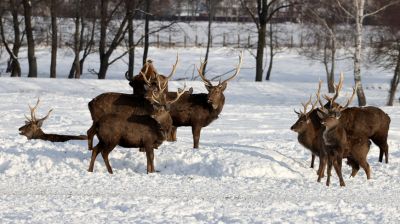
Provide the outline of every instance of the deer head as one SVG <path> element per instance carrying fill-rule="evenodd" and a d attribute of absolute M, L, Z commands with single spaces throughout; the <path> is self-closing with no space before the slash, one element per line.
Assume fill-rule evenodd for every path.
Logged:
<path fill-rule="evenodd" d="M 227 82 L 233 79 L 240 72 L 240 68 L 242 63 L 242 59 L 243 53 L 242 51 L 239 57 L 239 62 L 235 69 L 235 73 L 232 76 L 225 80 L 221 82 L 221 79 L 219 82 L 216 86 L 212 85 L 211 81 L 204 76 L 204 67 L 207 62 L 201 62 L 200 68 L 197 69 L 199 74 L 199 75 L 204 83 L 206 88 L 208 92 L 208 103 L 214 108 L 212 109 L 217 109 L 224 100 L 224 98 L 223 93 L 227 86 Z"/>
<path fill-rule="evenodd" d="M 300 133 L 307 129 L 311 121 L 310 116 L 311 112 L 315 109 L 318 102 L 319 102 L 321 85 L 322 85 L 322 81 L 319 81 L 319 86 L 316 95 L 316 99 L 314 103 L 312 105 L 311 103 L 312 101 L 312 97 L 310 96 L 309 100 L 305 103 L 301 103 L 303 107 L 303 111 L 299 111 L 299 112 L 295 110 L 293 111 L 298 115 L 298 119 L 295 123 L 291 128 L 291 130 L 296 131 L 294 132 Z M 311 105 L 311 109 L 308 111 L 307 107 L 311 104 Z"/>
<path fill-rule="evenodd" d="M 49 110 L 49 111 L 45 117 L 38 119 L 36 117 L 35 112 L 37 108 L 40 101 L 40 99 L 38 99 L 36 104 L 33 108 L 29 105 L 30 110 L 31 118 L 28 118 L 25 114 L 27 121 L 25 121 L 25 125 L 19 128 L 20 134 L 25 136 L 29 139 L 34 139 L 38 137 L 44 133 L 41 129 L 41 127 L 43 123 L 49 116 L 53 109 Z"/>
<path fill-rule="evenodd" d="M 168 82 L 173 75 L 174 75 L 176 71 L 176 67 L 179 61 L 179 58 L 177 53 L 176 61 L 171 72 L 168 76 L 163 75 L 157 72 L 151 60 L 147 60 L 147 61 L 142 68 L 139 74 L 130 79 L 127 74 L 125 76 L 131 86 L 134 88 L 135 94 L 145 94 L 149 89 L 149 87 L 157 87 L 158 83 L 157 82 L 161 81 L 162 85 L 166 85 L 167 87 Z M 157 77 L 162 77 L 158 80 Z"/>
<path fill-rule="evenodd" d="M 329 107 L 325 106 L 324 107 L 320 101 L 320 104 L 321 108 L 319 108 L 318 115 L 321 120 L 321 123 L 329 129 L 334 127 L 339 124 L 339 120 L 342 112 L 343 111 L 348 108 L 349 104 L 351 103 L 354 98 L 356 92 L 356 88 L 353 87 L 353 91 L 352 95 L 348 99 L 345 105 L 343 106 L 335 102 L 338 96 L 343 84 L 343 73 L 341 73 L 340 80 L 338 85 L 336 85 L 335 91 L 335 95 L 332 97 L 324 96 L 325 99 L 328 100 Z"/>

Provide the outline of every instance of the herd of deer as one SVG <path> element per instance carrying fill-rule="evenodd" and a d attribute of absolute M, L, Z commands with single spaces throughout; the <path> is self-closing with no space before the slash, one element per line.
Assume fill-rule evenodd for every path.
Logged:
<path fill-rule="evenodd" d="M 356 89 L 353 87 L 353 93 L 344 106 L 335 102 L 343 85 L 343 72 L 336 87 L 334 97 L 324 96 L 327 101 L 325 105 L 321 102 L 320 96 L 321 82 L 319 84 L 315 102 L 312 103 L 311 97 L 303 106 L 305 111 L 297 112 L 299 118 L 290 129 L 298 133 L 298 139 L 299 143 L 312 152 L 311 168 L 314 167 L 315 156 L 318 156 L 320 161 L 317 173 L 319 183 L 324 175 L 326 164 L 328 167 L 326 185 L 329 186 L 332 166 L 334 167 L 340 181 L 340 186 L 345 186 L 341 170 L 342 166 L 342 159 L 347 157 L 347 164 L 352 167 L 351 177 L 354 177 L 357 173 L 361 166 L 364 170 L 368 179 L 372 178 L 370 167 L 367 161 L 367 156 L 371 144 L 370 139 L 380 148 L 379 161 L 383 162 L 383 156 L 385 156 L 385 162 L 388 163 L 388 146 L 387 141 L 390 122 L 390 117 L 380 109 L 372 106 L 362 107 L 348 107 L 355 95 Z M 307 109 L 311 104 L 311 108 L 308 112 Z M 316 108 L 318 102 L 320 107 Z"/>
<path fill-rule="evenodd" d="M 41 139 L 56 142 L 62 142 L 75 139 L 88 140 L 88 148 L 92 153 L 88 171 L 92 173 L 97 155 L 101 153 L 109 174 L 113 173 L 108 157 L 109 153 L 118 145 L 127 148 L 137 148 L 141 151 L 146 153 L 148 173 L 155 172 L 154 163 L 154 151 L 165 141 L 176 141 L 176 135 L 177 127 L 186 126 L 192 126 L 193 142 L 193 147 L 198 149 L 201 129 L 207 126 L 218 117 L 224 106 L 225 98 L 223 93 L 227 86 L 227 82 L 232 79 L 239 73 L 242 62 L 242 53 L 234 74 L 226 80 L 214 85 L 204 75 L 203 69 L 206 62 L 202 62 L 198 70 L 199 75 L 204 83 L 208 93 L 194 93 L 190 90 L 180 89 L 176 92 L 168 92 L 168 82 L 175 72 L 179 60 L 178 56 L 170 74 L 165 76 L 158 73 L 151 60 L 147 61 L 138 75 L 132 78 L 126 77 L 133 88 L 133 94 L 127 94 L 111 92 L 101 94 L 90 101 L 88 105 L 93 122 L 86 135 L 77 136 L 50 134 L 44 133 L 41 129 L 44 120 L 48 118 L 52 110 L 43 118 L 37 119 L 35 113 L 39 100 L 34 107 L 30 107 L 31 118 L 27 118 L 26 124 L 19 129 L 20 133 L 30 139 Z M 338 97 L 343 85 L 343 74 L 341 74 L 339 81 L 335 88 L 335 93 L 333 97 L 323 95 L 327 102 L 324 106 L 320 98 L 321 80 L 316 95 L 316 100 L 312 103 L 312 96 L 303 106 L 305 111 L 297 112 L 299 119 L 290 129 L 298 133 L 298 140 L 301 144 L 312 152 L 311 168 L 314 167 L 315 156 L 319 156 L 318 182 L 324 177 L 325 169 L 327 165 L 327 178 L 326 185 L 329 187 L 332 165 L 339 178 L 341 186 L 345 186 L 341 171 L 343 158 L 347 158 L 347 162 L 352 168 L 352 178 L 356 175 L 361 166 L 365 170 L 368 180 L 371 176 L 370 166 L 367 161 L 367 156 L 372 140 L 380 149 L 379 162 L 385 157 L 385 162 L 388 163 L 388 147 L 387 140 L 390 121 L 390 117 L 380 109 L 376 107 L 348 107 L 355 95 L 355 90 L 344 106 L 335 102 Z M 93 148 L 93 139 L 95 134 L 100 142 Z M 307 110 L 311 104 L 311 110 Z M 319 102 L 320 107 L 316 107 Z"/>
<path fill-rule="evenodd" d="M 90 101 L 88 105 L 93 122 L 87 133 L 87 136 L 78 136 L 47 134 L 40 130 L 44 120 L 48 118 L 51 109 L 45 117 L 36 120 L 35 111 L 39 103 L 39 99 L 34 107 L 30 107 L 31 118 L 27 118 L 26 124 L 19 129 L 20 133 L 30 139 L 39 139 L 57 142 L 62 142 L 74 139 L 88 140 L 88 149 L 92 151 L 91 159 L 88 171 L 92 173 L 97 155 L 101 153 L 109 174 L 113 173 L 108 157 L 109 153 L 118 145 L 127 148 L 137 148 L 146 153 L 147 161 L 147 173 L 155 172 L 154 163 L 154 152 L 165 140 L 176 141 L 176 135 L 177 127 L 186 126 L 192 126 L 193 141 L 194 148 L 198 148 L 201 129 L 207 126 L 218 117 L 224 106 L 225 98 L 223 93 L 227 86 L 227 82 L 238 75 L 242 62 L 242 53 L 239 58 L 239 62 L 233 75 L 227 79 L 214 85 L 204 75 L 203 70 L 206 62 L 202 62 L 198 70 L 199 75 L 204 83 L 208 93 L 193 93 L 192 89 L 185 91 L 180 89 L 176 92 L 168 92 L 168 82 L 175 72 L 179 60 L 178 56 L 170 74 L 166 76 L 159 74 L 150 59 L 145 63 L 139 74 L 131 78 L 126 77 L 133 88 L 133 94 L 127 94 L 111 92 L 101 94 Z M 100 142 L 93 148 L 93 139 L 95 134 Z"/>

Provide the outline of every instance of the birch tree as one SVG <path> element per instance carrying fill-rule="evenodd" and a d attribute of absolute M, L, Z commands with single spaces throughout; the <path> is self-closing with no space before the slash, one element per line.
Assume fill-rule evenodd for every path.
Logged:
<path fill-rule="evenodd" d="M 351 0 L 351 2 L 343 0 L 336 0 L 338 5 L 354 22 L 355 29 L 354 34 L 355 39 L 353 60 L 354 64 L 354 79 L 356 90 L 357 88 L 358 104 L 360 106 L 366 106 L 366 97 L 362 86 L 361 77 L 362 53 L 363 41 L 362 43 L 363 29 L 363 23 L 366 18 L 377 14 L 387 8 L 399 2 L 399 0 L 391 1 L 386 1 L 386 4 L 377 6 L 377 4 L 370 7 L 366 7 L 366 0 Z"/>

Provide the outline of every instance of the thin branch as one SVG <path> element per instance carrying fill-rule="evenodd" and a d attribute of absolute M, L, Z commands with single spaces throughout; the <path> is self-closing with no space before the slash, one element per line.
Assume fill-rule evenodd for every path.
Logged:
<path fill-rule="evenodd" d="M 354 15 L 347 10 L 341 3 L 340 0 L 337 0 L 338 6 L 349 16 L 353 18 L 354 18 Z"/>
<path fill-rule="evenodd" d="M 400 0 L 395 0 L 397 1 L 394 1 L 380 8 L 373 12 L 369 13 L 367 13 L 363 16 L 364 18 L 378 13 L 384 10 L 390 6 L 400 3 Z"/>

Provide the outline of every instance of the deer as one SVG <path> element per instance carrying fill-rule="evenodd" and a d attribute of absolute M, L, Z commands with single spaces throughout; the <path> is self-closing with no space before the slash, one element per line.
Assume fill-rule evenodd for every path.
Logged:
<path fill-rule="evenodd" d="M 113 172 L 108 157 L 110 152 L 118 145 L 125 148 L 131 148 L 136 147 L 145 149 L 147 161 L 147 173 L 151 173 L 155 172 L 154 161 L 154 149 L 158 148 L 166 138 L 168 132 L 172 126 L 172 119 L 169 113 L 168 108 L 181 97 L 185 90 L 178 90 L 176 98 L 172 100 L 166 100 L 165 92 L 153 93 L 150 100 L 155 109 L 149 115 L 136 115 L 134 114 L 127 117 L 121 114 L 112 113 L 103 116 L 90 127 L 92 133 L 98 137 L 99 142 L 92 150 L 92 155 L 88 171 L 93 173 L 94 163 L 99 152 L 101 153 L 109 174 L 113 174 Z M 89 145 L 89 149 L 93 146 Z"/>
<path fill-rule="evenodd" d="M 370 143 L 367 136 L 362 133 L 358 135 L 348 133 L 345 128 L 347 124 L 345 123 L 346 121 L 341 119 L 342 112 L 346 110 L 348 106 L 354 97 L 356 90 L 357 89 L 353 88 L 353 93 L 344 106 L 337 104 L 328 109 L 322 106 L 322 103 L 320 109 L 317 113 L 321 120 L 321 124 L 325 126 L 325 129 L 323 133 L 323 137 L 324 145 L 323 149 L 326 153 L 328 158 L 328 175 L 326 185 L 330 185 L 330 175 L 332 167 L 333 166 L 339 178 L 340 186 L 345 186 L 341 169 L 342 169 L 342 158 L 348 158 L 348 164 L 352 166 L 353 168 L 351 176 L 354 177 L 358 171 L 360 165 L 364 170 L 369 180 L 370 178 L 370 167 L 367 161 L 367 155 L 369 151 Z M 322 174 L 319 172 L 319 181 Z"/>
<path fill-rule="evenodd" d="M 27 121 L 25 121 L 25 125 L 19 128 L 20 133 L 18 134 L 26 136 L 28 140 L 33 139 L 39 139 L 47 141 L 56 142 L 63 142 L 71 140 L 86 140 L 88 136 L 82 135 L 77 135 L 79 136 L 71 135 L 48 134 L 41 129 L 43 123 L 50 115 L 50 114 L 53 110 L 54 109 L 50 109 L 47 114 L 47 115 L 42 118 L 37 118 L 35 112 L 36 114 L 36 109 L 37 109 L 40 102 L 40 101 L 39 97 L 36 104 L 33 108 L 28 104 L 30 111 L 30 116 L 32 117 L 28 118 L 25 114 Z"/>
<path fill-rule="evenodd" d="M 366 106 L 364 107 L 352 107 L 346 108 L 342 110 L 340 120 L 343 122 L 345 131 L 351 136 L 365 136 L 378 146 L 380 150 L 379 155 L 379 162 L 383 162 L 383 156 L 385 156 L 385 163 L 388 163 L 388 150 L 389 150 L 387 142 L 388 134 L 391 120 L 389 116 L 383 111 L 380 108 L 372 106 Z M 325 108 L 332 109 L 341 107 L 341 105 L 335 102 L 342 88 L 343 84 L 343 73 L 341 73 L 339 83 L 335 89 L 335 93 L 333 97 L 330 97 L 326 95 L 323 97 L 329 102 L 324 105 Z"/>
<path fill-rule="evenodd" d="M 173 66 L 170 76 L 169 74 L 167 81 L 161 78 L 155 80 L 163 80 L 162 82 L 158 82 L 156 86 L 154 81 L 151 81 L 146 78 L 146 72 L 139 72 L 148 82 L 144 82 L 148 85 L 146 86 L 147 91 L 145 95 L 131 94 L 118 93 L 114 92 L 109 92 L 101 94 L 97 96 L 88 103 L 88 107 L 90 112 L 93 123 L 99 120 L 103 116 L 109 114 L 119 114 L 122 116 L 128 117 L 132 115 L 148 115 L 152 113 L 154 109 L 152 103 L 148 100 L 154 88 L 165 89 L 166 92 L 168 80 L 175 74 L 178 59 Z M 88 132 L 88 136 L 94 136 L 92 132 L 95 130 L 89 129 Z M 90 145 L 94 138 L 88 137 L 88 145 Z"/>
<path fill-rule="evenodd" d="M 162 75 L 158 73 L 153 64 L 153 61 L 149 59 L 146 62 L 143 66 L 139 74 L 131 78 L 128 76 L 128 72 L 125 73 L 125 78 L 129 81 L 129 85 L 133 88 L 133 95 L 144 96 L 146 93 L 150 82 L 150 86 L 155 85 L 157 81 L 158 82 L 157 78 L 159 77 L 159 80 L 167 86 L 166 90 L 168 91 L 168 82 L 174 73 L 176 69 L 177 64 L 179 60 L 179 58 L 178 53 L 176 57 L 176 62 L 171 73 L 167 76 Z"/>
<path fill-rule="evenodd" d="M 197 68 L 199 75 L 205 85 L 208 93 L 200 93 L 194 94 L 191 90 L 185 94 L 175 103 L 171 107 L 170 112 L 173 122 L 174 130 L 173 128 L 172 136 L 173 140 L 176 140 L 176 133 L 177 127 L 186 126 L 192 126 L 193 144 L 193 148 L 199 148 L 199 143 L 201 131 L 202 128 L 207 126 L 215 120 L 217 119 L 223 108 L 225 101 L 225 97 L 223 93 L 227 86 L 227 83 L 239 74 L 242 61 L 242 57 L 243 53 L 241 53 L 239 57 L 239 62 L 235 69 L 234 75 L 221 82 L 221 79 L 217 85 L 213 85 L 210 80 L 206 78 L 203 74 L 204 67 L 206 62 L 201 62 L 200 68 Z M 174 98 L 177 94 L 174 92 L 168 92 L 168 98 Z"/>
<path fill-rule="evenodd" d="M 310 168 L 314 168 L 315 157 L 318 156 L 320 161 L 319 168 L 317 172 L 318 175 L 321 171 L 322 175 L 327 162 L 327 156 L 323 150 L 322 151 L 323 145 L 322 135 L 325 128 L 321 123 L 320 119 L 317 113 L 318 111 L 316 106 L 319 102 L 319 98 L 322 81 L 320 81 L 318 89 L 316 95 L 317 99 L 313 104 L 311 96 L 306 103 L 302 103 L 303 111 L 294 111 L 298 116 L 298 120 L 292 125 L 290 129 L 298 134 L 297 138 L 299 143 L 307 149 L 311 151 L 312 157 Z M 308 107 L 311 103 L 311 108 L 308 112 Z"/>

